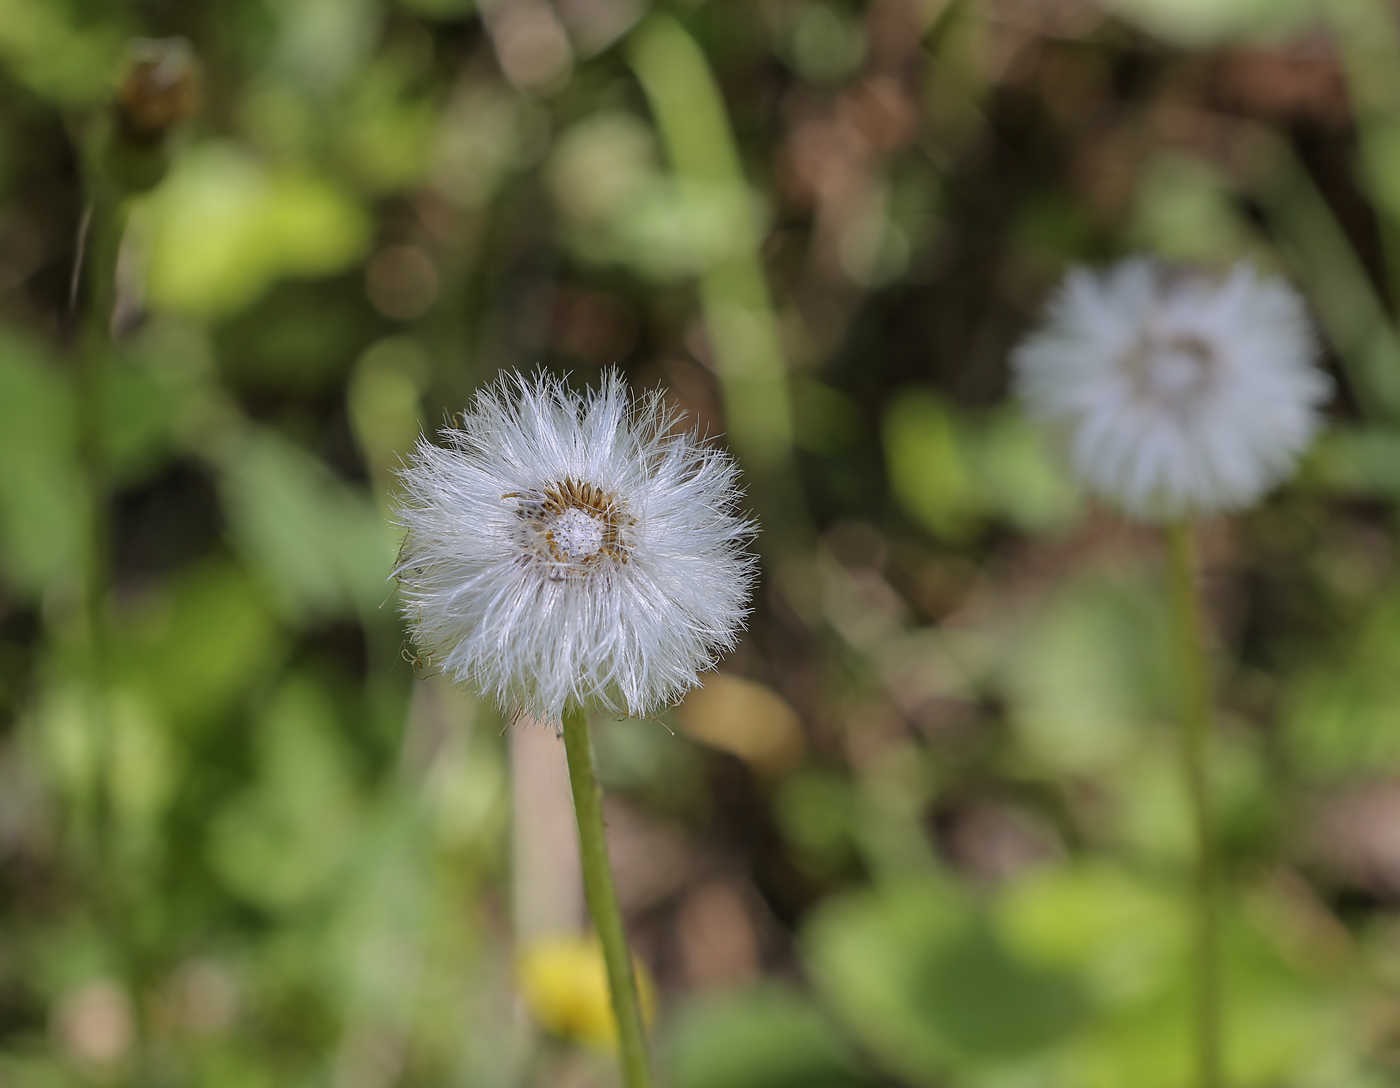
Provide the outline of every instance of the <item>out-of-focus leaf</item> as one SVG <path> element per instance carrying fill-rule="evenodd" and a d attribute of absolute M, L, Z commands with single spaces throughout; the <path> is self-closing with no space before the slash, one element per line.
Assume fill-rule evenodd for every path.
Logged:
<path fill-rule="evenodd" d="M 642 795 L 666 809 L 686 808 L 704 796 L 703 765 L 696 746 L 652 720 L 627 719 L 614 722 L 600 723 L 595 736 L 598 752 L 599 775 L 605 787 Z"/>
<path fill-rule="evenodd" d="M 107 450 L 108 470 L 120 482 L 138 481 L 157 469 L 170 451 L 175 414 L 180 404 L 180 391 L 175 384 L 137 359 L 120 358 L 114 360 L 105 375 L 104 438 Z"/>
<path fill-rule="evenodd" d="M 273 171 L 233 145 L 212 143 L 193 148 L 176 162 L 165 182 L 143 203 L 140 221 L 147 239 L 149 296 L 152 306 L 210 316 L 227 314 L 251 302 L 274 280 L 285 275 L 316 276 L 337 272 L 356 260 L 368 242 L 368 222 L 363 208 L 331 183 L 308 173 Z"/>
<path fill-rule="evenodd" d="M 1123 580 L 1093 579 L 1066 586 L 1054 596 L 1024 637 L 1024 642 L 1008 658 L 1006 681 L 1017 738 L 1036 763 L 1063 771 L 1089 771 L 1112 763 L 1139 745 L 1151 723 L 1174 713 L 1167 672 L 1171 659 L 1162 606 L 1146 586 Z"/>
<path fill-rule="evenodd" d="M 181 757 L 158 707 L 133 688 L 117 688 L 100 697 L 77 684 L 63 684 L 45 693 L 33 711 L 29 739 L 41 757 L 51 784 L 79 811 L 86 811 L 100 781 L 111 804 L 110 817 L 116 822 L 112 845 L 121 852 L 123 864 L 131 864 L 147 854 L 159 841 L 157 825 L 174 795 Z"/>
<path fill-rule="evenodd" d="M 333 477 L 323 463 L 271 431 L 252 430 L 228 453 L 222 466 L 222 486 L 233 540 L 272 593 L 276 603 L 287 614 L 358 612 L 370 617 L 391 592 L 387 582 L 394 557 L 388 529 L 373 503 Z"/>
<path fill-rule="evenodd" d="M 800 8 L 791 28 L 788 51 L 791 62 L 804 79 L 817 82 L 836 81 L 848 75 L 858 67 L 864 55 L 867 43 L 864 29 L 858 22 L 844 17 L 826 3 L 813 3 Z"/>
<path fill-rule="evenodd" d="M 274 65 L 312 90 L 324 92 L 334 91 L 351 77 L 371 54 L 378 22 L 378 7 L 373 0 L 285 0 L 271 9 L 278 18 L 279 32 L 274 51 Z"/>
<path fill-rule="evenodd" d="M 963 430 L 963 444 L 969 447 L 973 473 L 980 491 L 991 512 L 1005 518 L 1018 528 L 1030 532 L 1051 533 L 1069 526 L 1080 510 L 1080 497 L 1077 488 L 1046 450 L 1044 440 L 1018 412 L 1003 412 L 977 422 Z"/>
<path fill-rule="evenodd" d="M 168 725 L 145 699 L 133 692 L 119 690 L 112 699 L 108 722 L 111 730 L 109 775 L 111 783 L 111 794 L 117 816 L 126 825 L 123 829 L 139 848 L 148 847 L 156 831 L 155 824 L 173 797 L 179 772 L 178 749 L 171 742 Z"/>
<path fill-rule="evenodd" d="M 806 928 L 803 940 L 808 965 L 823 995 L 858 1038 L 886 1066 L 917 1084 L 944 1084 L 949 1075 L 980 1070 L 1007 1070 L 1045 1059 L 1079 1024 L 1088 1010 L 1083 986 L 1072 973 L 1026 961 L 1005 945 L 985 919 L 961 901 L 949 885 L 912 884 L 838 898 L 823 905 Z"/>
<path fill-rule="evenodd" d="M 1080 973 L 1095 1002 L 1114 1004 L 1135 1000 L 1156 990 L 1164 974 L 1172 974 L 1188 946 L 1188 917 L 1179 897 L 1138 879 L 1125 870 L 1104 864 L 1047 868 L 1010 887 L 998 903 L 995 914 L 998 931 L 1011 948 L 1031 962 Z"/>
<path fill-rule="evenodd" d="M 647 124 L 632 114 L 617 112 L 599 112 L 580 122 L 562 134 L 557 141 L 548 168 L 548 177 L 555 202 L 569 219 L 584 225 L 601 225 L 620 214 L 632 200 L 659 175 L 659 154 L 655 134 Z"/>
<path fill-rule="evenodd" d="M 844 1088 L 871 1083 L 859 1074 L 854 1056 L 825 1016 L 808 998 L 787 988 L 768 986 L 700 999 L 683 1008 L 668 1035 L 664 1054 L 675 1088 Z"/>
<path fill-rule="evenodd" d="M 433 155 L 431 171 L 435 188 L 452 204 L 466 208 L 479 208 L 489 203 L 543 134 L 548 120 L 539 109 L 517 95 L 492 84 L 473 84 L 464 85 L 443 110 Z"/>
<path fill-rule="evenodd" d="M 1004 413 L 977 419 L 963 418 L 930 389 L 912 388 L 898 395 L 886 411 L 883 428 L 884 451 L 891 489 L 905 510 L 933 534 L 958 540 L 974 530 L 983 518 L 1000 517 L 1028 531 L 1054 531 L 1070 523 L 1080 507 L 1077 490 L 1049 457 L 1042 440 L 1018 414 Z"/>
<path fill-rule="evenodd" d="M 1380 426 L 1358 427 L 1333 426 L 1321 435 L 1305 469 L 1308 479 L 1330 491 L 1340 491 L 1358 495 L 1400 496 L 1400 431 Z"/>
<path fill-rule="evenodd" d="M 1135 198 L 1130 234 L 1136 246 L 1170 260 L 1214 262 L 1236 258 L 1250 247 L 1251 235 L 1237 207 L 1237 198 L 1222 176 L 1204 161 L 1179 155 L 1167 155 L 1154 160 L 1144 170 Z"/>
<path fill-rule="evenodd" d="M 761 221 L 753 195 L 741 186 L 664 175 L 660 170 L 654 133 L 642 121 L 627 114 L 604 112 L 578 124 L 561 137 L 549 166 L 552 192 L 571 229 L 570 240 L 575 249 L 591 262 L 624 264 L 649 277 L 666 280 L 695 276 L 752 247 Z"/>
<path fill-rule="evenodd" d="M 357 1016 L 372 1015 L 378 1020 L 407 1027 L 412 1023 L 412 1006 L 404 997 L 413 993 L 422 971 L 431 894 L 429 842 L 420 810 L 410 795 L 390 792 L 359 834 L 347 885 L 341 895 L 335 924 L 325 948 L 336 990 L 348 1011 Z"/>
<path fill-rule="evenodd" d="M 258 775 L 253 785 L 223 808 L 208 830 L 209 861 L 220 878 L 238 897 L 269 910 L 287 910 L 308 902 L 329 887 L 340 874 L 356 841 L 358 806 L 347 757 L 337 737 L 335 715 L 326 694 L 306 679 L 293 679 L 280 690 L 257 722 Z"/>
<path fill-rule="evenodd" d="M 1276 37 L 1300 26 L 1317 10 L 1316 0 L 1099 0 L 1101 6 L 1168 40 L 1187 47 L 1196 47 Z"/>
<path fill-rule="evenodd" d="M 1359 770 L 1371 774 L 1400 768 L 1400 730 L 1395 729 L 1395 707 L 1400 704 L 1400 603 L 1391 596 L 1377 603 L 1337 660 L 1319 662 L 1292 679 L 1286 691 L 1283 720 L 1284 734 L 1296 768 L 1307 775 L 1325 778 Z"/>
<path fill-rule="evenodd" d="M 281 653 L 283 641 L 265 595 L 244 571 L 229 563 L 215 561 L 184 572 L 163 591 L 151 597 L 127 623 L 114 650 L 115 668 L 125 683 L 136 685 L 179 726 L 192 727 L 227 717 L 242 691 L 263 675 Z"/>
<path fill-rule="evenodd" d="M 1130 871 L 1100 863 L 1044 871 L 1004 893 L 996 909 L 997 930 L 1017 953 L 1035 962 L 1075 971 L 1088 985 L 1097 1013 L 1054 1059 L 1055 1084 L 1108 1088 L 1129 1084 L 1153 1088 L 1174 1088 L 1190 1080 L 1190 898 L 1178 885 L 1155 885 Z M 1346 1052 L 1350 1010 L 1346 958 L 1336 956 L 1330 931 L 1309 927 L 1283 889 L 1263 888 L 1246 897 L 1232 894 L 1224 928 L 1224 1023 L 1230 1083 L 1253 1087 L 1308 1082 L 1306 1069 L 1328 1069 Z"/>
<path fill-rule="evenodd" d="M 78 462 L 75 409 L 70 386 L 48 360 L 21 339 L 7 333 L 0 335 L 0 566 L 9 582 L 34 593 L 59 578 L 77 576 L 85 517 L 82 478 Z"/>
<path fill-rule="evenodd" d="M 774 815 L 785 838 L 795 847 L 799 859 L 820 870 L 835 869 L 853 857 L 856 834 L 856 800 L 851 783 L 840 775 L 815 771 L 799 771 L 784 777 L 774 797 Z"/>
<path fill-rule="evenodd" d="M 891 488 L 905 510 L 936 535 L 958 537 L 967 531 L 980 506 L 966 461 L 959 447 L 956 424 L 947 406 L 929 390 L 909 390 L 896 399 L 886 413 L 883 431 L 886 462 Z"/>
<path fill-rule="evenodd" d="M 67 107 L 95 104 L 107 90 L 121 56 L 125 33 L 112 22 L 91 20 L 92 10 L 66 0 L 37 3 L 26 0 L 0 0 L 0 58 L 33 91 Z"/>
<path fill-rule="evenodd" d="M 416 183 L 425 175 L 436 116 L 432 102 L 411 96 L 405 88 L 407 75 L 391 56 L 381 61 L 362 74 L 348 102 L 341 141 L 358 177 L 366 187 L 375 192 L 393 192 Z"/>
<path fill-rule="evenodd" d="M 356 364 L 348 390 L 348 408 L 362 454 L 384 483 L 389 472 L 412 446 L 422 430 L 423 413 L 421 399 L 430 364 L 422 344 L 406 335 L 380 339 L 364 352 Z"/>
<path fill-rule="evenodd" d="M 1147 861 L 1188 866 L 1195 855 L 1196 847 L 1189 798 L 1179 763 L 1175 726 L 1172 732 L 1154 731 L 1128 758 L 1113 765 L 1105 799 L 1116 815 L 1103 827 L 1107 840 L 1131 855 Z M 1216 836 L 1249 852 L 1259 847 L 1261 836 L 1267 837 L 1275 811 L 1265 762 L 1256 737 L 1231 729 L 1222 731 L 1213 743 L 1209 770 L 1215 806 Z"/>
<path fill-rule="evenodd" d="M 848 451 L 856 441 L 859 427 L 858 409 L 850 397 L 831 386 L 809 377 L 801 377 L 794 380 L 793 389 L 795 420 L 795 441 L 804 450 L 822 456 L 838 456 Z"/>

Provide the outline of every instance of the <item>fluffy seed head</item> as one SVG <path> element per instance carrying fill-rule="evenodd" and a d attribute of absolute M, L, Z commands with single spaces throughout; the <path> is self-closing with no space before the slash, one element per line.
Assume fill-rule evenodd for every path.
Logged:
<path fill-rule="evenodd" d="M 400 474 L 405 493 L 397 512 L 407 532 L 396 572 L 410 625 L 421 651 L 455 680 L 543 720 L 557 721 L 572 702 L 643 716 L 675 701 L 734 643 L 747 615 L 756 562 L 745 546 L 756 527 L 735 512 L 740 499 L 737 467 L 725 452 L 675 428 L 678 419 L 655 394 L 630 403 L 621 376 L 609 370 L 600 389 L 580 397 L 547 375 L 512 376 L 478 393 L 459 425 L 442 431 L 445 448 L 421 440 Z"/>
<path fill-rule="evenodd" d="M 1138 519 L 1159 520 L 1246 507 L 1289 474 L 1319 426 L 1318 407 L 1330 394 L 1331 382 L 1314 363 L 1317 346 L 1301 300 L 1282 279 L 1262 277 L 1242 263 L 1220 277 L 1168 269 L 1148 259 L 1134 257 L 1100 274 L 1082 269 L 1071 272 L 1050 305 L 1047 323 L 1018 347 L 1012 359 L 1018 391 L 1026 409 L 1063 441 L 1072 470 L 1086 487 Z"/>

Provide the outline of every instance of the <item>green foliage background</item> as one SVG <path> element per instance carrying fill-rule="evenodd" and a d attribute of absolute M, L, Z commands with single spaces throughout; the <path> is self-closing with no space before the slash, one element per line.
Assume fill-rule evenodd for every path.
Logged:
<path fill-rule="evenodd" d="M 1384 0 L 869 0 L 196 0 L 0 0 L 0 1084 L 355 1088 L 613 1084 L 612 1061 L 542 1032 L 521 1008 L 513 967 L 509 731 L 498 712 L 446 687 L 407 644 L 389 579 L 397 541 L 390 514 L 398 458 L 503 369 L 550 368 L 582 386 L 616 363 L 638 389 L 657 387 L 740 458 L 763 536 L 764 583 L 718 723 L 696 701 L 660 722 L 600 723 L 616 828 L 665 879 L 622 885 L 635 937 L 662 996 L 656 1044 L 665 1081 L 679 1088 L 1170 1088 L 1187 1083 L 1187 812 L 1179 778 L 1158 539 L 1085 502 L 1006 399 L 1006 356 L 1066 267 L 1143 250 L 1212 267 L 1242 257 L 1292 278 L 1309 297 L 1337 384 L 1329 428 L 1293 483 L 1248 515 L 1203 527 L 1220 703 L 1216 780 L 1227 872 L 1226 1015 L 1231 1083 L 1242 1088 L 1370 1088 L 1400 1081 L 1400 589 L 1393 560 L 1400 485 L 1400 15 Z M 85 197 L 81 164 L 133 36 L 185 36 L 203 65 L 203 111 L 172 138 L 167 176 L 131 210 L 98 429 L 111 488 L 110 590 L 100 604 L 111 656 L 100 685 L 86 666 L 83 572 L 91 538 L 71 275 Z"/>

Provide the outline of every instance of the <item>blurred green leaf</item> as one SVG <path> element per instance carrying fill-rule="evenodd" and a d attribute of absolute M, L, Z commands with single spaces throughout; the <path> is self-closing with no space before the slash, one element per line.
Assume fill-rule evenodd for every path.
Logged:
<path fill-rule="evenodd" d="M 817 82 L 837 81 L 850 74 L 861 64 L 867 45 L 863 25 L 844 16 L 828 4 L 817 2 L 800 7 L 793 22 L 788 48 L 790 61 L 803 78 Z"/>
<path fill-rule="evenodd" d="M 621 263 L 648 277 L 664 281 L 695 276 L 751 249 L 762 219 L 752 193 L 740 184 L 714 179 L 668 176 L 661 172 L 655 135 L 644 122 L 627 113 L 596 113 L 567 131 L 559 140 L 548 168 L 553 196 L 571 228 L 570 241 L 579 254 L 594 263 Z"/>
<path fill-rule="evenodd" d="M 224 458 L 222 484 L 232 538 L 252 568 L 269 588 L 278 607 L 288 616 L 351 612 L 372 617 L 392 592 L 387 580 L 394 560 L 390 532 L 373 503 L 334 478 L 321 461 L 269 430 L 250 430 Z"/>
<path fill-rule="evenodd" d="M 282 653 L 285 636 L 279 631 L 265 595 L 245 571 L 226 561 L 214 560 L 183 572 L 146 600 L 124 624 L 122 637 L 114 649 L 114 670 L 125 683 L 135 685 L 181 727 L 196 727 L 225 718 L 254 681 L 263 678 Z"/>
<path fill-rule="evenodd" d="M 372 0 L 284 0 L 270 10 L 277 18 L 278 33 L 273 52 L 273 63 L 276 68 L 310 89 L 324 93 L 336 91 L 355 74 L 372 54 L 378 21 L 378 5 Z"/>
<path fill-rule="evenodd" d="M 968 532 L 980 507 L 969 468 L 958 441 L 957 424 L 948 407 L 930 390 L 906 390 L 892 402 L 885 414 L 883 433 L 886 464 L 893 493 L 907 512 L 936 535 L 958 537 Z"/>
<path fill-rule="evenodd" d="M 1235 259 L 1253 247 L 1254 238 L 1238 206 L 1238 196 L 1219 171 L 1202 159 L 1176 154 L 1161 155 L 1145 166 L 1135 194 L 1129 236 L 1135 246 L 1168 259 L 1183 261 L 1220 262 Z"/>
<path fill-rule="evenodd" d="M 1304 470 L 1307 478 L 1325 489 L 1359 495 L 1400 496 L 1400 431 L 1385 426 L 1332 426 L 1320 436 Z"/>
<path fill-rule="evenodd" d="M 116 76 L 126 34 L 106 9 L 100 9 L 108 19 L 94 20 L 92 7 L 68 0 L 49 0 L 40 4 L 27 0 L 0 0 L 0 55 L 7 67 L 35 92 L 65 106 L 87 106 L 98 102 Z"/>
<path fill-rule="evenodd" d="M 435 187 L 451 204 L 472 210 L 487 205 L 535 148 L 542 146 L 547 139 L 548 115 L 517 94 L 494 84 L 474 81 L 461 86 L 442 112 L 434 149 L 432 173 Z"/>
<path fill-rule="evenodd" d="M 418 801 L 408 791 L 390 791 L 357 834 L 357 844 L 346 884 L 337 901 L 336 917 L 324 949 L 336 992 L 347 1010 L 357 1016 L 373 1015 L 377 1022 L 410 1026 L 413 1016 L 411 997 L 422 974 L 431 905 L 430 842 Z"/>
<path fill-rule="evenodd" d="M 1008 659 L 1005 682 L 1017 739 L 1033 762 L 1063 772 L 1088 772 L 1110 766 L 1144 742 L 1151 724 L 1174 715 L 1169 676 L 1171 657 L 1162 601 L 1154 595 L 1152 585 L 1121 577 L 1085 578 L 1056 590 Z"/>
<path fill-rule="evenodd" d="M 1318 9 L 1317 0 L 1100 0 L 1105 8 L 1176 44 L 1187 47 L 1199 47 L 1277 37 L 1299 28 Z"/>
<path fill-rule="evenodd" d="M 360 256 L 368 241 L 368 222 L 364 209 L 330 182 L 304 171 L 271 170 L 234 144 L 209 143 L 193 147 L 177 160 L 165 182 L 141 203 L 140 228 L 146 238 L 149 294 L 152 306 L 208 316 L 224 315 L 247 305 L 280 276 L 321 276 L 342 270 Z"/>
<path fill-rule="evenodd" d="M 702 998 L 689 1003 L 678 1015 L 666 1038 L 665 1055 L 674 1088 L 852 1088 L 871 1083 L 857 1073 L 854 1056 L 824 1015 L 809 999 L 797 992 L 772 985 Z"/>
<path fill-rule="evenodd" d="M 693 742 L 651 719 L 622 719 L 598 724 L 594 737 L 598 752 L 598 773 L 605 787 L 647 797 L 654 804 L 668 810 L 683 809 L 699 802 L 704 797 L 703 764 Z"/>
<path fill-rule="evenodd" d="M 1400 732 L 1395 728 L 1394 709 L 1400 701 L 1400 602 L 1390 593 L 1370 609 L 1358 631 L 1348 638 L 1334 659 L 1319 661 L 1292 678 L 1286 689 L 1283 713 L 1283 733 L 1294 765 L 1302 774 L 1324 780 L 1343 774 L 1361 772 L 1373 774 L 1400 769 Z"/>
<path fill-rule="evenodd" d="M 386 57 L 367 69 L 356 82 L 354 93 L 346 103 L 346 115 L 341 142 L 358 178 L 372 192 L 392 192 L 406 188 L 420 181 L 426 172 L 437 116 L 433 102 L 411 94 L 406 87 L 413 73 L 395 57 Z"/>
<path fill-rule="evenodd" d="M 1023 957 L 1077 972 L 1089 986 L 1097 1012 L 1055 1060 L 1056 1083 L 1087 1088 L 1116 1088 L 1126 1083 L 1151 1088 L 1177 1088 L 1191 1080 L 1190 896 L 1182 885 L 1148 881 L 1138 874 L 1100 862 L 1046 870 L 1009 890 L 999 901 L 996 916 L 999 932 Z M 1227 1060 L 1230 1082 L 1251 1088 L 1328 1082 L 1310 1079 L 1310 1070 L 1332 1069 L 1349 1047 L 1347 1022 L 1351 1012 L 1347 958 L 1337 956 L 1329 931 L 1308 925 L 1308 905 L 1293 902 L 1287 886 L 1265 886 L 1250 890 L 1231 888 L 1224 926 L 1224 989 Z"/>
<path fill-rule="evenodd" d="M 957 540 L 973 532 L 984 518 L 1000 517 L 1027 531 L 1044 532 L 1065 528 L 1080 509 L 1078 495 L 1072 483 L 1048 456 L 1042 439 L 1018 413 L 1009 411 L 976 418 L 961 415 L 930 389 L 910 388 L 900 393 L 887 408 L 883 426 L 884 452 L 892 492 L 906 511 L 933 534 Z"/>
<path fill-rule="evenodd" d="M 1077 977 L 1065 971 L 1026 961 L 1005 945 L 984 917 L 964 903 L 949 885 L 911 884 L 833 898 L 822 906 L 805 928 L 803 942 L 808 966 L 825 998 L 864 1045 L 892 1070 L 918 1084 L 942 1085 L 950 1074 L 1016 1068 L 1043 1058 L 1077 1027 L 1087 1012 L 1086 995 Z"/>
<path fill-rule="evenodd" d="M 0 332 L 0 560 L 8 582 L 35 593 L 63 577 L 77 577 L 86 515 L 82 477 L 78 461 L 75 409 L 70 387 L 51 360 L 12 333 Z"/>
<path fill-rule="evenodd" d="M 820 456 L 835 457 L 851 449 L 857 440 L 860 422 L 858 408 L 850 397 L 829 385 L 810 377 L 796 376 L 793 383 L 795 423 L 795 440 L 800 448 Z"/>
<path fill-rule="evenodd" d="M 181 404 L 181 389 L 170 377 L 152 369 L 139 359 L 117 358 L 106 371 L 104 433 L 109 471 L 118 483 L 131 483 L 147 478 L 156 471 L 170 454 L 176 413 Z"/>
<path fill-rule="evenodd" d="M 207 841 L 210 864 L 229 890 L 246 901 L 274 912 L 302 906 L 324 892 L 342 873 L 357 838 L 359 813 L 357 797 L 346 755 L 337 735 L 336 719 L 329 697 L 310 680 L 298 677 L 285 683 L 256 722 L 257 776 L 253 784 L 225 806 L 210 826 Z"/>
<path fill-rule="evenodd" d="M 991 511 L 1005 518 L 1019 529 L 1033 533 L 1054 533 L 1070 526 L 1080 511 L 1080 494 L 1070 478 L 1047 452 L 1043 436 L 1016 410 L 994 414 L 965 429 L 963 441 L 971 447 L 970 458 L 978 488 Z"/>
<path fill-rule="evenodd" d="M 1095 1002 L 1111 1005 L 1136 1000 L 1157 990 L 1163 975 L 1173 972 L 1189 947 L 1188 917 L 1181 897 L 1134 877 L 1129 871 L 1103 862 L 1046 868 L 1010 886 L 996 906 L 997 931 L 1014 951 L 1033 963 L 1079 973 Z"/>
<path fill-rule="evenodd" d="M 851 782 L 842 775 L 814 770 L 800 770 L 781 779 L 773 800 L 774 815 L 784 836 L 793 846 L 800 862 L 804 862 L 820 872 L 830 872 L 849 862 L 855 855 L 856 821 L 856 799 Z"/>

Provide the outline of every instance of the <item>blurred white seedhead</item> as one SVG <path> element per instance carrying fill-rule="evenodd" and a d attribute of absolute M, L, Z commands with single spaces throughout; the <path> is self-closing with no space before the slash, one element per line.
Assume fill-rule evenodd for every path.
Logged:
<path fill-rule="evenodd" d="M 1016 349 L 1012 360 L 1018 391 L 1027 410 L 1064 443 L 1072 471 L 1087 488 L 1138 519 L 1159 520 L 1246 507 L 1289 474 L 1319 426 L 1318 407 L 1330 394 L 1331 382 L 1314 363 L 1318 348 L 1301 299 L 1282 279 L 1260 277 L 1249 265 L 1237 265 L 1222 277 L 1170 269 L 1148 259 L 1135 257 L 1098 274 L 1084 269 L 1071 272 L 1050 305 L 1047 322 Z"/>
<path fill-rule="evenodd" d="M 737 515 L 739 471 L 727 453 L 673 429 L 678 420 L 654 394 L 630 404 L 621 376 L 609 370 L 600 389 L 581 397 L 546 375 L 510 377 L 480 392 L 458 428 L 444 429 L 445 449 L 421 440 L 401 473 L 405 494 L 397 513 L 407 531 L 396 573 L 402 587 L 405 612 L 423 654 L 453 679 L 542 720 L 558 722 L 571 703 L 644 716 L 675 701 L 736 641 L 748 611 L 756 561 L 745 547 L 756 526 Z"/>

